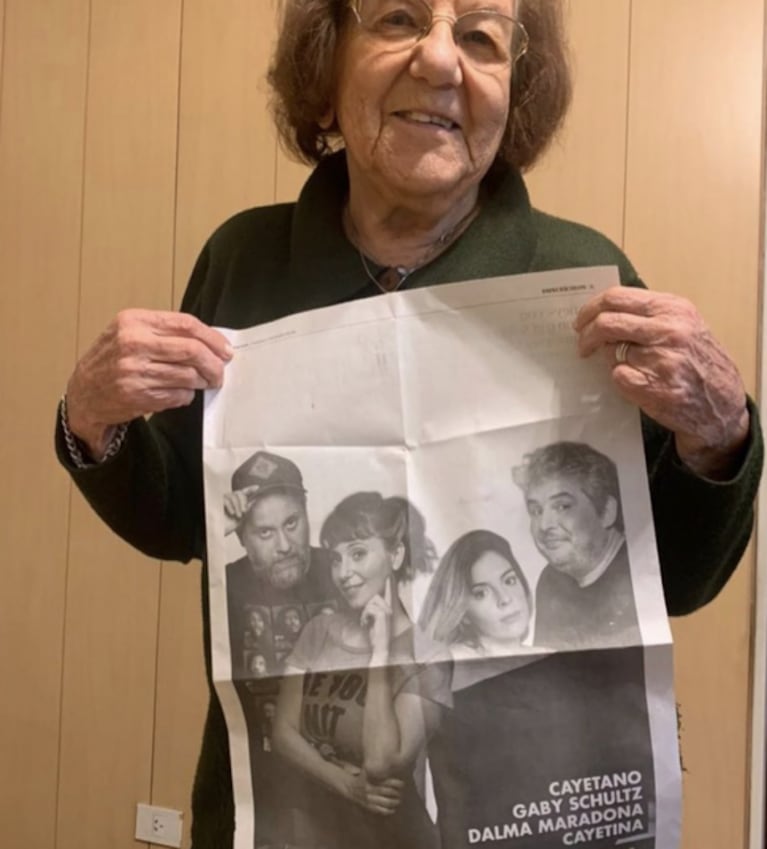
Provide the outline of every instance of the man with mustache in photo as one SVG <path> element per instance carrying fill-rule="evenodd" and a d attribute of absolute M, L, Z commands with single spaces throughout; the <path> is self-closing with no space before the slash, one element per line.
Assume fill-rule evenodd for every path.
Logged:
<path fill-rule="evenodd" d="M 235 532 L 247 555 L 226 566 L 230 637 L 235 679 L 243 662 L 243 637 L 248 627 L 248 610 L 254 603 L 273 609 L 287 605 L 302 609 L 308 604 L 327 603 L 339 598 L 331 577 L 327 552 L 310 546 L 306 494 L 299 468 L 289 459 L 264 451 L 259 451 L 234 471 L 231 492 L 224 497 L 224 510 L 227 520 L 226 533 Z"/>

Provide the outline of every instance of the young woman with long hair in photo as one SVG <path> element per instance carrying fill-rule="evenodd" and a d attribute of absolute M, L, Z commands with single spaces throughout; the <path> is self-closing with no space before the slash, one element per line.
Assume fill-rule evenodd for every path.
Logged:
<path fill-rule="evenodd" d="M 420 627 L 434 640 L 447 644 L 456 660 L 481 657 L 486 658 L 504 656 L 526 650 L 522 643 L 529 631 L 532 614 L 532 596 L 527 580 L 511 550 L 509 543 L 501 536 L 489 530 L 474 530 L 463 535 L 452 544 L 442 559 L 429 587 L 419 618 Z"/>
<path fill-rule="evenodd" d="M 345 610 L 311 619 L 304 629 L 286 663 L 275 724 L 274 748 L 306 777 L 306 786 L 295 801 L 291 846 L 332 849 L 428 849 L 439 845 L 435 827 L 428 815 L 413 772 L 422 760 L 427 742 L 440 723 L 444 706 L 450 704 L 451 670 L 448 652 L 419 632 L 402 601 L 402 591 L 419 572 L 430 572 L 434 557 L 421 514 L 403 497 L 384 498 L 377 492 L 359 492 L 341 501 L 326 520 L 320 534 L 321 545 L 332 553 L 332 576 L 345 602 Z"/>

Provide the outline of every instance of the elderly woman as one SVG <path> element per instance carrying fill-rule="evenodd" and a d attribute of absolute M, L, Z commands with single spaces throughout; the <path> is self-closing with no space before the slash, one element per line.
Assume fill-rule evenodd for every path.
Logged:
<path fill-rule="evenodd" d="M 754 413 L 734 364 L 713 338 L 693 306 L 680 298 L 646 291 L 631 265 L 616 247 L 596 232 L 533 210 L 520 174 L 537 160 L 560 125 L 570 96 L 559 0 L 481 0 L 286 0 L 284 21 L 270 75 L 278 124 L 285 146 L 317 166 L 296 203 L 243 212 L 224 224 L 204 246 L 178 313 L 132 310 L 119 314 L 76 365 L 58 414 L 58 454 L 89 501 L 116 532 L 153 557 L 184 560 L 205 556 L 201 461 L 201 390 L 221 385 L 231 349 L 211 325 L 241 328 L 304 310 L 409 287 L 575 266 L 618 265 L 623 286 L 599 295 L 583 308 L 576 321 L 580 355 L 603 354 L 612 365 L 615 388 L 644 412 L 645 442 L 666 597 L 671 613 L 686 613 L 712 599 L 733 571 L 749 537 L 762 448 Z M 233 815 L 226 729 L 218 700 L 213 693 L 195 788 L 193 839 L 196 849 L 231 845 Z"/>

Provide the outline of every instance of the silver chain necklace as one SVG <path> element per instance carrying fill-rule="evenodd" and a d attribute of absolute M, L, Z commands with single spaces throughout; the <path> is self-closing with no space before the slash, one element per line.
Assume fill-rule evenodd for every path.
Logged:
<path fill-rule="evenodd" d="M 344 208 L 343 217 L 346 227 L 347 235 L 356 248 L 364 271 L 369 280 L 375 284 L 384 294 L 395 291 L 401 287 L 409 276 L 435 259 L 467 229 L 479 213 L 479 203 L 476 203 L 463 218 L 445 232 L 428 247 L 424 254 L 415 265 L 409 267 L 401 266 L 384 266 L 377 276 L 371 271 L 368 261 L 360 247 L 359 233 L 351 217 L 348 204 Z"/>
<path fill-rule="evenodd" d="M 389 266 L 382 269 L 378 276 L 374 275 L 370 268 L 367 260 L 361 250 L 357 248 L 361 263 L 367 277 L 384 293 L 395 291 L 401 287 L 410 275 L 422 265 L 417 265 L 410 268 L 402 266 Z"/>

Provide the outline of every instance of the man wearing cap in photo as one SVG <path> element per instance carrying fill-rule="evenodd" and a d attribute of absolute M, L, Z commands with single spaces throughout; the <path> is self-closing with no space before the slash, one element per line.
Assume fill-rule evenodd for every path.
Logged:
<path fill-rule="evenodd" d="M 588 647 L 628 645 L 639 641 L 639 630 L 624 531 L 616 465 L 608 457 L 583 443 L 559 442 L 538 448 L 528 456 L 525 464 L 513 469 L 514 480 L 523 489 L 534 543 L 547 562 L 536 587 L 536 616 L 534 644 L 548 647 Z"/>
<path fill-rule="evenodd" d="M 231 492 L 224 497 L 224 510 L 227 522 L 226 533 L 235 532 L 247 555 L 226 566 L 231 646 L 235 678 L 245 674 L 243 637 L 248 627 L 248 613 L 253 604 L 273 609 L 285 605 L 301 606 L 334 601 L 339 596 L 331 578 L 328 555 L 325 550 L 310 547 L 306 495 L 299 468 L 289 459 L 264 451 L 258 451 L 234 471 Z"/>
<path fill-rule="evenodd" d="M 233 678 L 243 709 L 248 735 L 254 796 L 260 801 L 260 831 L 264 834 L 285 834 L 283 819 L 290 816 L 290 803 L 303 779 L 289 763 L 276 757 L 265 744 L 259 702 L 265 698 L 276 700 L 279 689 L 282 656 L 274 642 L 274 628 L 285 605 L 306 610 L 308 605 L 337 604 L 338 593 L 332 581 L 328 554 L 325 550 L 311 547 L 305 491 L 301 474 L 297 466 L 287 458 L 259 450 L 234 471 L 231 492 L 224 496 L 225 533 L 235 533 L 247 554 L 226 567 L 228 609 Z M 254 605 L 268 618 L 258 647 L 259 661 L 246 646 L 245 639 Z M 248 668 L 258 662 L 258 671 Z"/>

